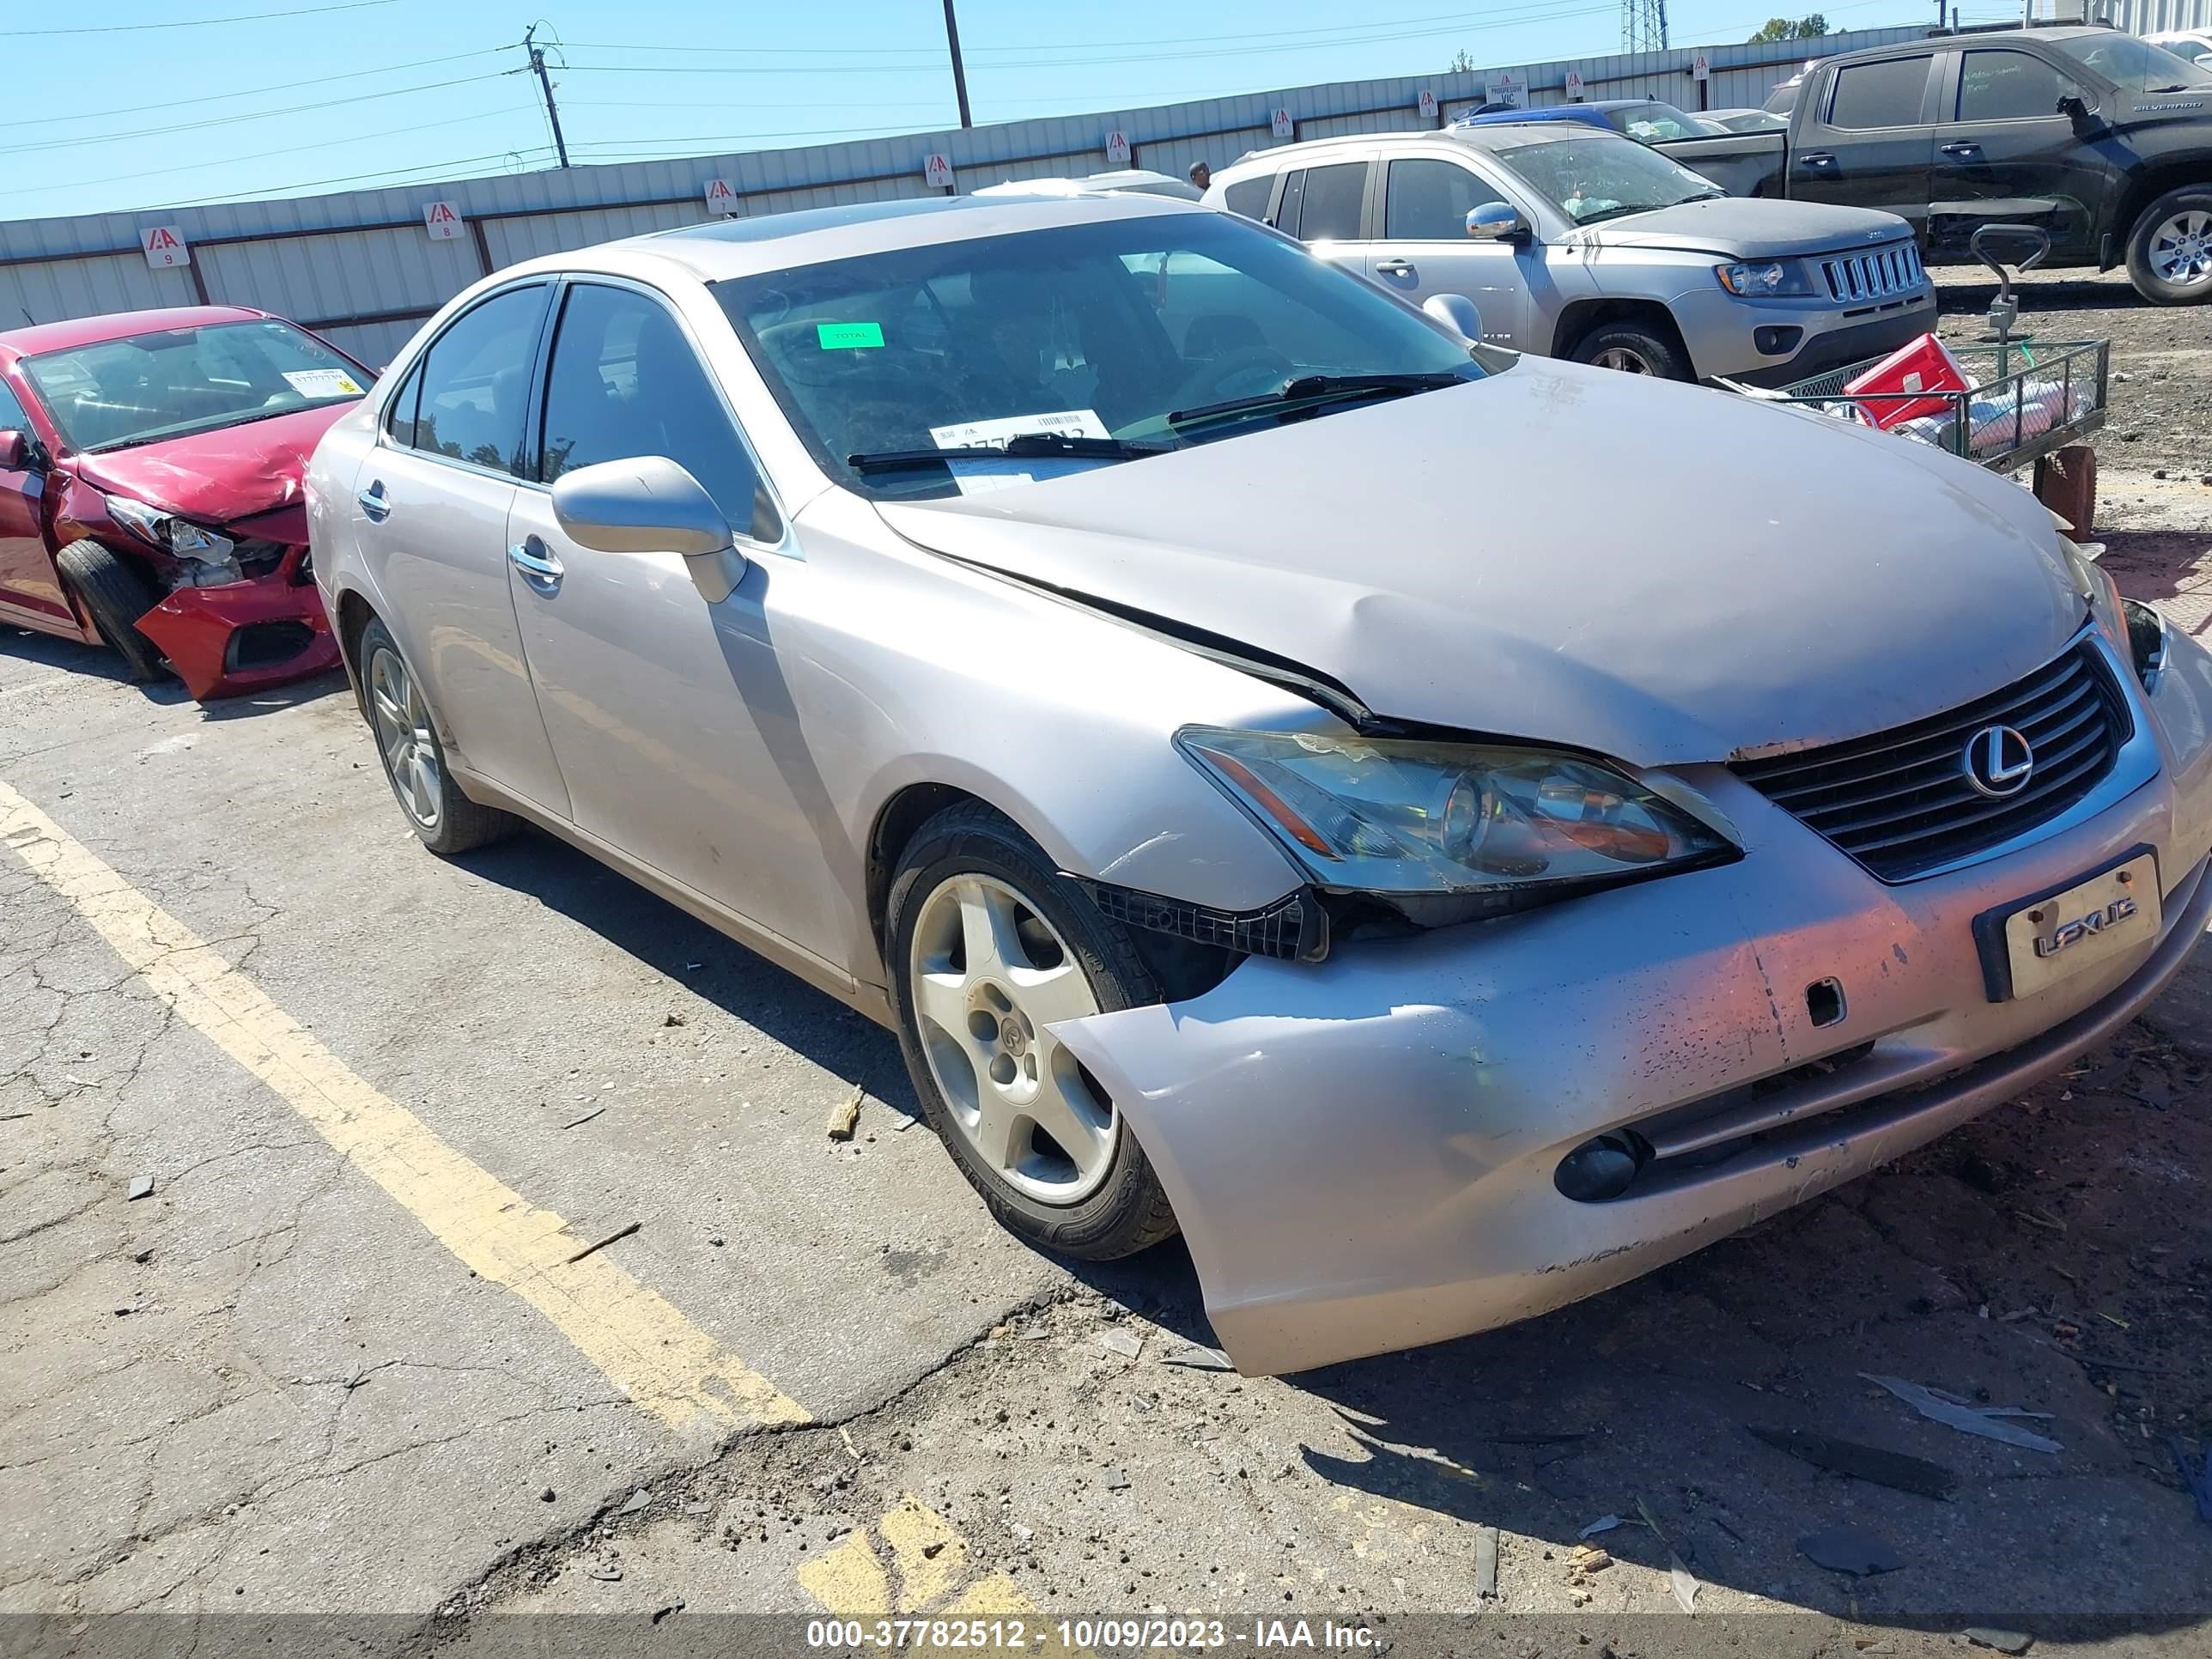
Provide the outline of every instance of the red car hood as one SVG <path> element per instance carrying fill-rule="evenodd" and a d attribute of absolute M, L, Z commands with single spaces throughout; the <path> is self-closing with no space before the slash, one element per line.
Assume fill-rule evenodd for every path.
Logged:
<path fill-rule="evenodd" d="M 349 401 L 105 453 L 85 453 L 74 458 L 73 468 L 83 482 L 101 490 L 126 495 L 212 526 L 229 526 L 244 518 L 301 505 L 304 467 L 324 432 L 355 405 Z"/>

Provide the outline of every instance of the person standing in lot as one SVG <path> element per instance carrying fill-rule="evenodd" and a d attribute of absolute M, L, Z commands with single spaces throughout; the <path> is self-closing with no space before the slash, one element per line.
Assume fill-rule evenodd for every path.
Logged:
<path fill-rule="evenodd" d="M 1193 186 L 1203 193 L 1208 187 L 1210 183 L 1210 167 L 1205 161 L 1193 162 L 1187 171 L 1187 177 Z"/>

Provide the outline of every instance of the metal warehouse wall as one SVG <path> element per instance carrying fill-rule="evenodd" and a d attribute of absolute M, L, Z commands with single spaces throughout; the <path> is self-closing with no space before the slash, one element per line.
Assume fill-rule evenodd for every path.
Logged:
<path fill-rule="evenodd" d="M 2173 31 L 2212 29 L 2212 0 L 2092 0 L 2087 15 L 2138 34 L 2149 34 Z"/>
<path fill-rule="evenodd" d="M 1708 46 L 1310 87 L 1222 99 L 783 150 L 588 167 L 258 202 L 0 223 L 0 326 L 138 307 L 228 301 L 283 313 L 319 329 L 368 363 L 383 364 L 445 300 L 481 275 L 529 257 L 706 220 L 705 181 L 727 179 L 746 217 L 812 206 L 927 195 L 922 158 L 937 152 L 951 158 L 957 191 L 1013 179 L 1080 174 L 1106 168 L 1105 135 L 1118 129 L 1129 137 L 1133 165 L 1178 175 L 1200 158 L 1218 165 L 1273 143 L 1272 112 L 1288 109 L 1298 139 L 1419 127 L 1419 93 L 1435 93 L 1442 118 L 1484 96 L 1486 79 L 1510 70 L 1535 106 L 1563 102 L 1565 71 L 1580 71 L 1589 99 L 1651 94 L 1695 109 L 1700 102 L 1691 65 L 1700 52 L 1710 60 L 1705 107 L 1756 106 L 1805 58 L 1917 37 L 1925 30 L 1908 27 L 1837 34 L 1819 40 Z M 191 248 L 189 265 L 152 270 L 139 244 L 143 228 L 173 225 Z M 425 204 L 442 198 L 458 204 L 466 233 L 455 240 L 431 240 L 422 222 Z M 2204 5 L 2208 0 L 2122 0 L 2148 5 Z"/>

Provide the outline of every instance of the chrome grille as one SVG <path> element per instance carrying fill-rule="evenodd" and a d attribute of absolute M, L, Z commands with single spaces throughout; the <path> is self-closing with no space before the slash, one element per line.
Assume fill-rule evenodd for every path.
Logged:
<path fill-rule="evenodd" d="M 1917 292 L 1925 281 L 1916 243 L 1909 240 L 1878 247 L 1864 253 L 1826 256 L 1816 261 L 1832 301 L 1849 305 Z"/>
<path fill-rule="evenodd" d="M 1735 766 L 1735 774 L 1886 881 L 1903 881 L 1988 848 L 2044 823 L 2082 799 L 2108 772 L 2133 728 L 2125 702 L 2098 652 L 2087 639 L 2018 683 L 1955 709 L 1869 738 Z M 1966 744 L 1975 733 L 1995 724 L 2012 726 L 2026 737 L 2034 754 L 2034 770 L 2019 794 L 1991 799 L 1969 784 L 1963 767 Z"/>

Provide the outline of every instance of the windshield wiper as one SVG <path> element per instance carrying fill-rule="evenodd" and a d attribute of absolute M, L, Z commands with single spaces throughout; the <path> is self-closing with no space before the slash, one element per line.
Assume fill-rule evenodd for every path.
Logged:
<path fill-rule="evenodd" d="M 1414 392 L 1466 383 L 1466 377 L 1450 370 L 1425 372 L 1311 374 L 1293 378 L 1270 392 L 1170 412 L 1166 418 L 1172 427 L 1244 411 L 1278 407 L 1291 404 Z"/>
<path fill-rule="evenodd" d="M 1182 444 L 1043 433 L 1018 434 L 1008 439 L 1004 447 L 973 446 L 854 453 L 846 457 L 848 465 L 861 471 L 926 465 L 957 460 L 998 460 L 1042 457 L 1114 459 L 1137 459 L 1166 453 L 1182 447 Z"/>

